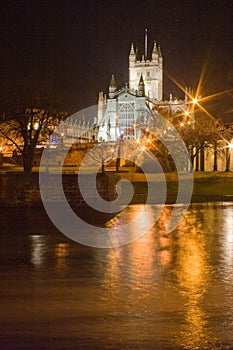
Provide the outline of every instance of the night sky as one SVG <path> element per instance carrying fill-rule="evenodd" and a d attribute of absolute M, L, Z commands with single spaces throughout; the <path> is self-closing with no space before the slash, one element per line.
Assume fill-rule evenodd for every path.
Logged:
<path fill-rule="evenodd" d="M 39 1 L 34 0 L 26 1 L 1 0 L 0 8 L 1 14 L 1 53 L 0 57 L 1 79 L 9 82 L 14 86 L 16 80 L 25 79 L 32 79 L 45 82 L 61 97 L 68 112 L 72 113 L 80 109 L 96 104 L 99 90 L 107 91 L 111 74 L 115 74 L 119 89 L 128 79 L 128 56 L 131 42 L 138 46 L 141 53 L 144 46 L 144 29 L 148 28 L 148 48 L 151 53 L 152 45 L 154 39 L 160 44 L 164 60 L 164 98 L 168 98 L 170 92 L 177 97 L 183 98 L 183 93 L 172 82 L 167 76 L 166 72 L 184 86 L 188 85 L 192 87 L 196 86 L 203 67 L 206 61 L 205 84 L 201 92 L 203 96 L 231 88 L 233 78 L 232 63 L 233 50 L 232 39 L 233 35 L 232 22 L 233 5 L 231 1 L 219 0 L 183 0 L 143 1 L 133 0 L 110 1 L 96 0 L 74 1 L 70 0 L 62 1 L 57 0 Z M 233 99 L 230 93 L 224 95 L 224 102 L 216 112 L 229 119 L 229 110 Z"/>

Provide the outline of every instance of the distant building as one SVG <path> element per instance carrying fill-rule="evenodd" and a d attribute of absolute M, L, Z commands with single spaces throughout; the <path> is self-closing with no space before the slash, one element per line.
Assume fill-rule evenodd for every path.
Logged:
<path fill-rule="evenodd" d="M 75 117 L 71 117 L 62 125 L 60 125 L 59 129 L 59 133 L 56 138 L 56 134 L 52 134 L 55 138 L 53 141 L 50 137 L 50 143 L 60 144 L 64 144 L 64 145 L 69 147 L 73 145 L 74 144 L 83 144 L 96 141 L 98 137 L 98 129 L 96 125 L 95 120 L 93 123 L 87 122 L 86 123 L 84 115 L 82 120 Z"/>

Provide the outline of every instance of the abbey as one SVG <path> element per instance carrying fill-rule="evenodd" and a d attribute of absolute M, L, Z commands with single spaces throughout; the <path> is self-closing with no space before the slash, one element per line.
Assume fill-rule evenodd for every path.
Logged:
<path fill-rule="evenodd" d="M 152 51 L 148 56 L 147 37 L 147 29 L 145 35 L 145 49 L 144 54 L 140 56 L 137 49 L 132 42 L 129 54 L 129 82 L 122 88 L 118 89 L 114 75 L 112 75 L 109 87 L 108 97 L 101 92 L 99 94 L 97 123 L 99 128 L 98 139 L 108 141 L 115 141 L 119 138 L 130 139 L 137 139 L 141 137 L 141 129 L 150 128 L 153 126 L 158 108 L 169 108 L 170 113 L 176 113 L 178 111 L 184 112 L 187 107 L 185 101 L 172 100 L 172 96 L 169 101 L 163 101 L 163 59 L 160 47 L 154 40 Z"/>

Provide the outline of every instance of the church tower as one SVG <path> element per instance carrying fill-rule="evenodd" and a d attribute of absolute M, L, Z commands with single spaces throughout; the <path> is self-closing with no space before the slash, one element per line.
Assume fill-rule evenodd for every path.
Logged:
<path fill-rule="evenodd" d="M 138 58 L 133 43 L 131 46 L 129 57 L 129 88 L 136 91 L 138 89 L 139 83 L 141 76 L 142 76 L 145 86 L 145 95 L 152 99 L 159 101 L 162 100 L 163 82 L 163 61 L 161 51 L 159 45 L 158 47 L 155 41 L 154 42 L 152 52 L 151 59 L 152 60 L 148 59 L 147 36 L 147 30 L 145 30 L 145 50 L 140 61 Z"/>

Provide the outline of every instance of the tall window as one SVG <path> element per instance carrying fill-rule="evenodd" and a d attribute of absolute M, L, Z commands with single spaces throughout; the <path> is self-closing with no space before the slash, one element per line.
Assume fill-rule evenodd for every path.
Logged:
<path fill-rule="evenodd" d="M 134 139 L 134 130 L 135 116 L 135 112 L 134 114 L 135 107 L 134 102 L 122 102 L 124 103 L 119 103 L 119 127 L 124 136 L 124 138 L 133 139 Z"/>

